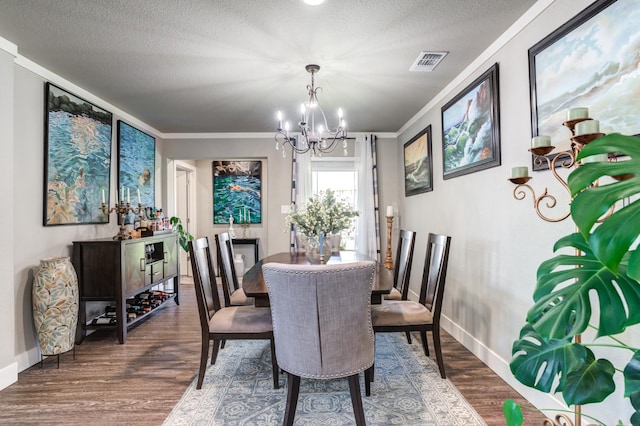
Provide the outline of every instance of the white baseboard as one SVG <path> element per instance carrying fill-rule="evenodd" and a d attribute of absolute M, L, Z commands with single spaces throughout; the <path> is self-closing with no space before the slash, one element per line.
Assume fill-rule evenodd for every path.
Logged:
<path fill-rule="evenodd" d="M 527 387 L 515 379 L 509 367 L 509 362 L 503 359 L 490 349 L 444 315 L 441 318 L 441 327 L 457 340 L 484 363 L 508 384 L 518 392 L 534 406 L 540 410 L 546 411 L 548 410 L 552 413 L 556 410 L 567 409 L 566 405 L 552 395 Z"/>
<path fill-rule="evenodd" d="M 23 371 L 32 366 L 40 362 L 40 352 L 38 347 L 35 347 L 27 351 L 21 353 L 16 356 L 17 366 L 19 372 Z"/>
<path fill-rule="evenodd" d="M 18 381 L 18 366 L 17 362 L 14 362 L 9 365 L 1 369 L 0 370 L 0 390 L 1 390 Z"/>

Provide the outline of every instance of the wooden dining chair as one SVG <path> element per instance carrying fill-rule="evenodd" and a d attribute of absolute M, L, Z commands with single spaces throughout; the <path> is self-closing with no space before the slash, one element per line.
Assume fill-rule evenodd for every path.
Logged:
<path fill-rule="evenodd" d="M 254 304 L 254 299 L 247 297 L 244 291 L 239 284 L 234 262 L 235 255 L 231 238 L 228 232 L 223 232 L 215 235 L 216 246 L 217 250 L 217 258 L 220 271 L 223 292 L 224 302 L 224 306 L 246 306 Z"/>
<path fill-rule="evenodd" d="M 211 364 L 215 364 L 221 341 L 253 339 L 270 341 L 272 362 L 273 382 L 275 390 L 279 388 L 278 376 L 279 372 L 275 353 L 272 322 L 270 309 L 264 308 L 256 308 L 252 306 L 245 306 L 221 307 L 220 300 L 215 279 L 215 273 L 211 257 L 211 249 L 208 236 L 193 241 L 189 241 L 190 257 L 192 265 L 202 338 L 200 364 L 196 389 L 201 389 L 206 369 L 209 349 L 209 342 L 213 341 Z"/>
<path fill-rule="evenodd" d="M 446 378 L 445 369 L 441 351 L 440 334 L 440 318 L 445 285 L 451 236 L 439 235 L 429 233 L 428 242 L 420 293 L 419 301 L 401 300 L 388 300 L 379 305 L 372 305 L 372 318 L 373 328 L 376 333 L 385 332 L 403 332 L 419 331 L 425 356 L 429 356 L 429 349 L 426 334 L 427 330 L 432 332 L 437 361 L 441 377 Z"/>
<path fill-rule="evenodd" d="M 365 383 L 369 387 L 371 370 L 374 360 L 374 336 L 371 324 L 371 290 L 375 272 L 375 262 L 368 261 L 340 264 L 316 265 L 296 265 L 276 263 L 268 263 L 261 266 L 268 289 L 273 322 L 274 336 L 279 366 L 286 372 L 288 389 L 284 425 L 292 425 L 295 415 L 301 377 L 316 379 L 330 379 L 348 377 L 352 404 L 357 425 L 365 425 L 365 418 L 360 389 L 359 373 L 365 371 Z"/>
<path fill-rule="evenodd" d="M 397 248 L 394 275 L 393 287 L 390 294 L 384 296 L 384 300 L 408 300 L 408 295 L 409 287 L 416 232 L 401 229 Z M 411 333 L 409 331 L 405 332 L 408 344 L 412 344 Z"/>

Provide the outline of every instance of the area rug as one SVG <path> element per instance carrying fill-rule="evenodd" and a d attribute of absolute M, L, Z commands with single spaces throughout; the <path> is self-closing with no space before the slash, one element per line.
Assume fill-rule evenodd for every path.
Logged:
<path fill-rule="evenodd" d="M 372 384 L 372 396 L 364 397 L 364 380 L 361 374 L 363 402 L 367 425 L 466 425 L 486 425 L 481 418 L 449 380 L 441 378 L 436 364 L 432 359 L 425 357 L 418 342 L 408 345 L 403 333 L 376 334 L 375 380 Z M 202 388 L 196 391 L 196 378 L 192 383 L 164 422 L 166 426 L 183 425 L 282 425 L 286 400 L 286 374 L 281 375 L 281 389 L 273 390 L 269 345 L 267 341 L 227 341 L 225 348 L 220 351 L 215 365 L 208 367 Z M 355 424 L 347 379 L 325 380 L 302 379 L 295 420 L 295 425 L 311 425 L 334 426 Z"/>

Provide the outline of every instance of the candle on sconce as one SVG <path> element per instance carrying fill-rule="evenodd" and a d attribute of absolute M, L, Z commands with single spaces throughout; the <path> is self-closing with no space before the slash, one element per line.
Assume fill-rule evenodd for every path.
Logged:
<path fill-rule="evenodd" d="M 532 138 L 531 144 L 532 148 L 542 147 L 546 147 L 551 146 L 551 139 L 549 136 L 539 135 L 541 136 L 536 136 Z"/>
<path fill-rule="evenodd" d="M 567 121 L 569 121 L 579 119 L 583 119 L 588 118 L 588 108 L 582 107 L 575 107 L 577 108 L 572 108 L 567 111 Z"/>
<path fill-rule="evenodd" d="M 386 215 L 387 217 L 391 217 L 394 216 L 394 210 L 393 206 L 390 205 L 386 207 Z"/>
<path fill-rule="evenodd" d="M 127 188 L 127 203 L 130 204 L 130 188 Z"/>
<path fill-rule="evenodd" d="M 595 154 L 597 155 L 592 155 L 585 158 L 581 160 L 583 164 L 587 163 L 606 162 L 608 161 L 608 154 Z"/>
<path fill-rule="evenodd" d="M 137 188 L 137 192 L 138 204 L 141 205 L 141 197 L 139 188 Z"/>
<path fill-rule="evenodd" d="M 511 178 L 518 178 L 527 177 L 529 176 L 528 171 L 528 167 L 524 166 L 516 166 L 518 167 L 513 167 L 511 171 Z"/>
<path fill-rule="evenodd" d="M 106 204 L 105 191 L 103 187 L 102 192 L 102 204 Z"/>
<path fill-rule="evenodd" d="M 591 134 L 599 133 L 599 120 L 586 120 L 581 122 L 580 122 L 575 125 L 575 135 L 578 136 L 578 135 Z"/>

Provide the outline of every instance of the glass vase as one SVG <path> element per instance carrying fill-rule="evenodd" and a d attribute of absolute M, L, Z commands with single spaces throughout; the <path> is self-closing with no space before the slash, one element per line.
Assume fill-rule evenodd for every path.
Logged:
<path fill-rule="evenodd" d="M 307 237 L 305 248 L 305 252 L 307 260 L 312 264 L 317 264 L 326 263 L 331 256 L 331 247 L 328 240 L 325 238 L 323 241 L 322 249 L 321 250 L 318 237 Z"/>

